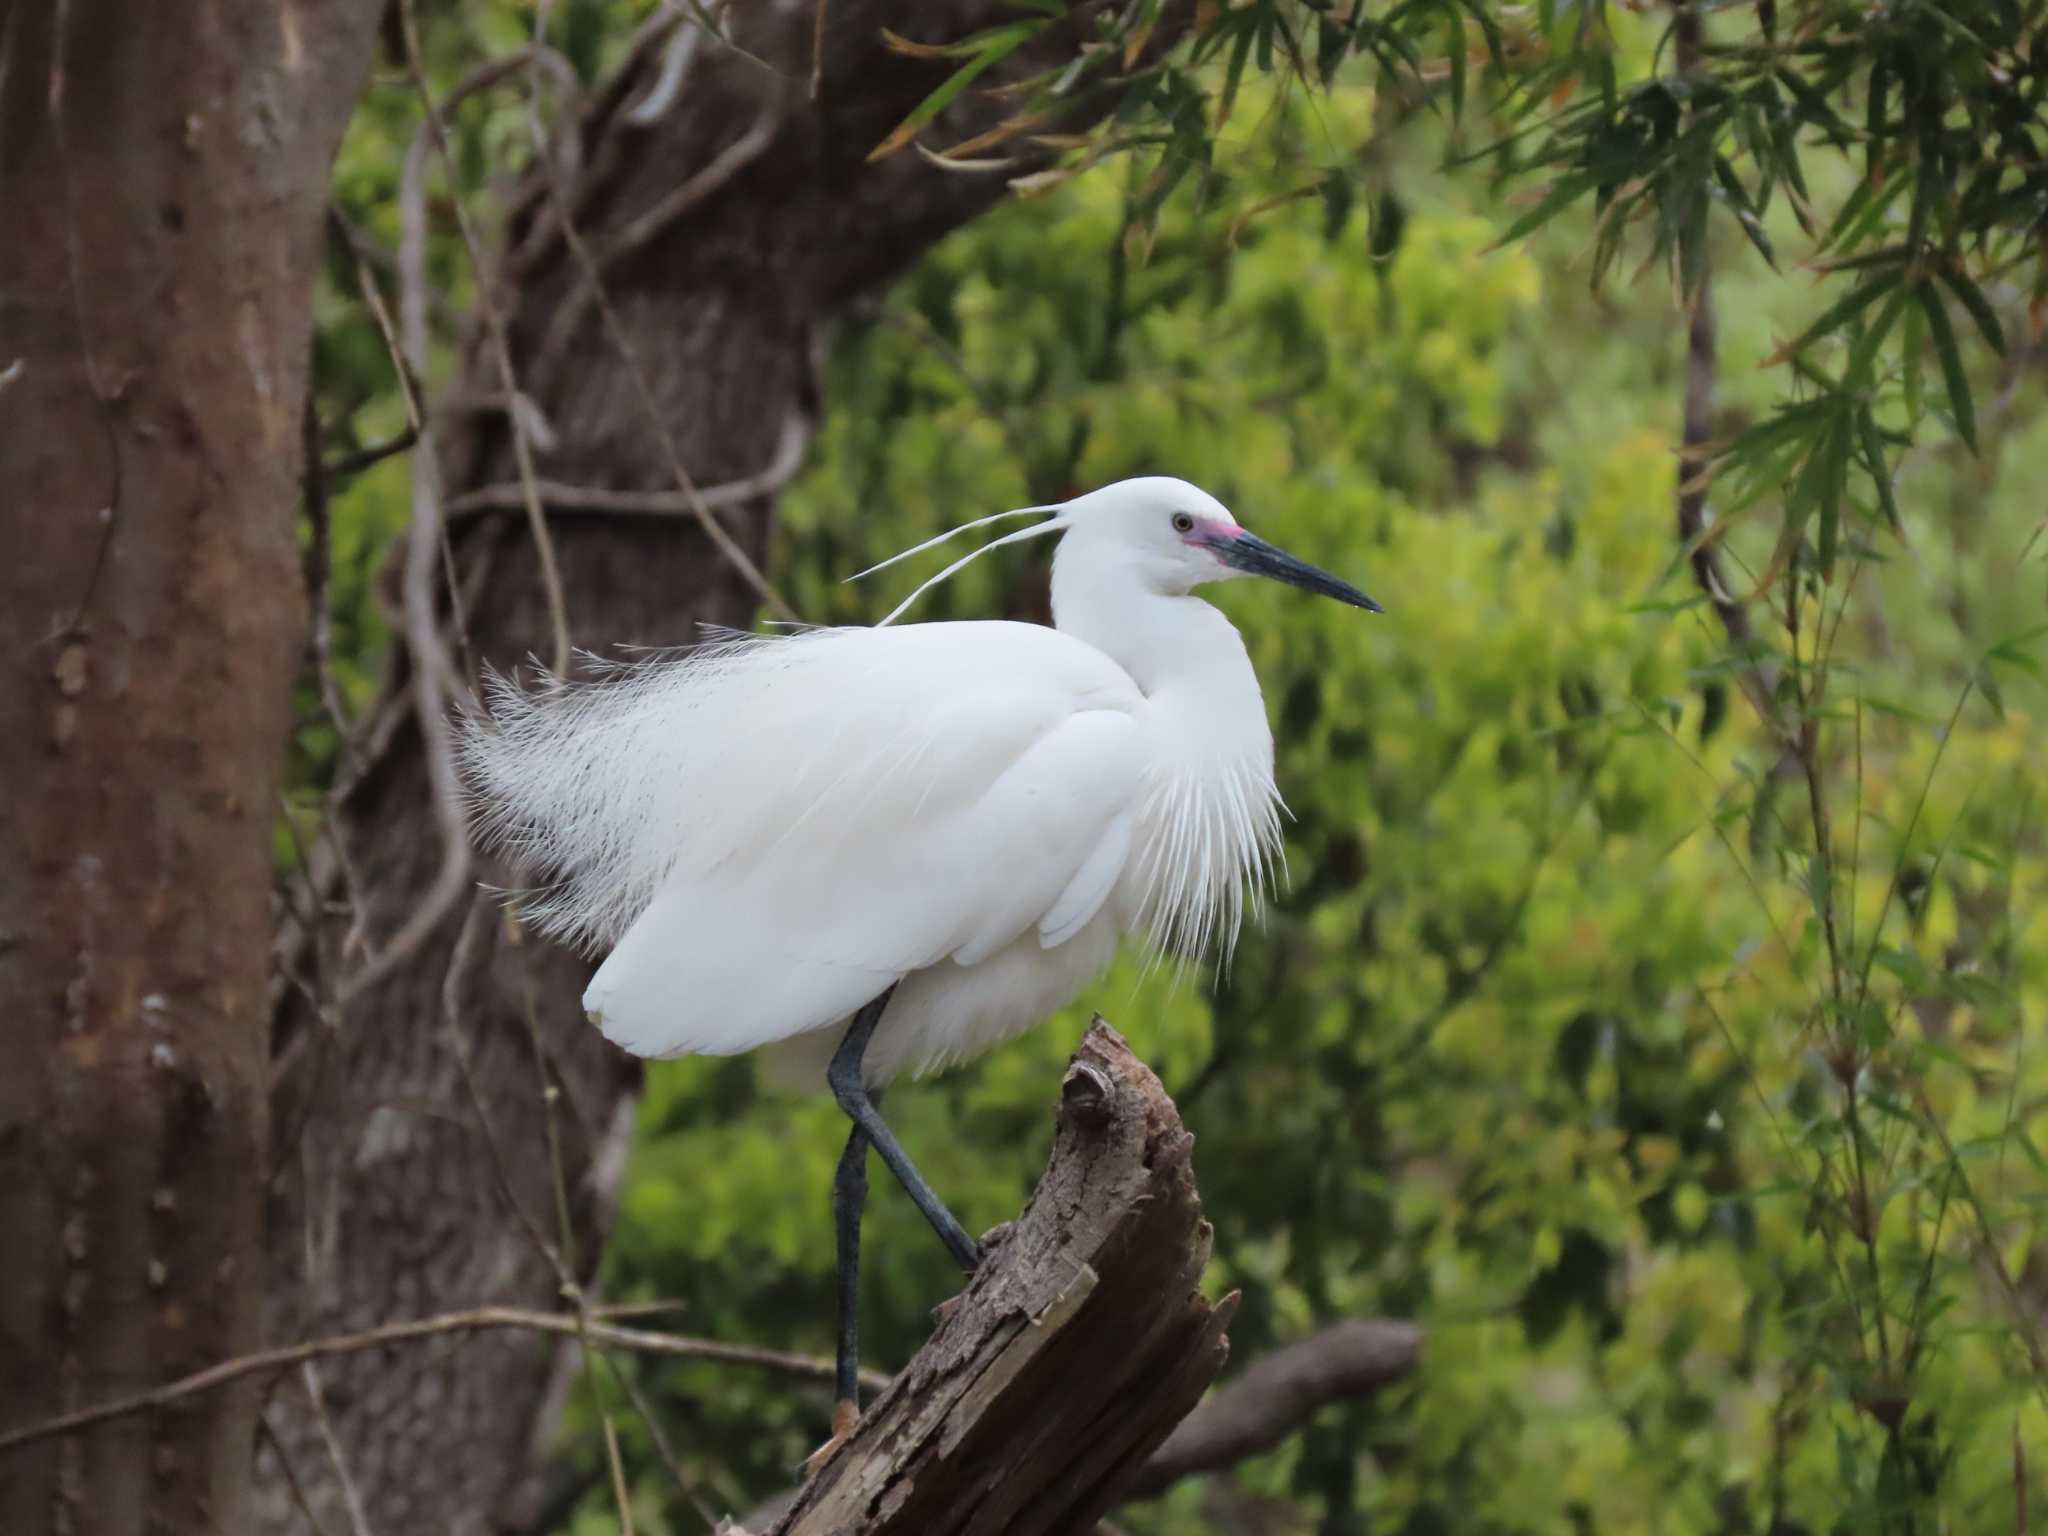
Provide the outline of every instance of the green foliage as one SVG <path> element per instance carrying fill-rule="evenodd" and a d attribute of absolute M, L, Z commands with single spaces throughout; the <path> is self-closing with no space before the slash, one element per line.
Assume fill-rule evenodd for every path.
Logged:
<path fill-rule="evenodd" d="M 1587 292 L 1564 275 L 1591 222 L 1568 211 L 1530 247 L 1501 245 L 1512 219 L 1466 180 L 1429 171 L 1427 141 L 1386 148 L 1374 223 L 1302 200 L 1238 226 L 1176 203 L 1143 236 L 1151 168 L 1095 173 L 955 239 L 837 348 L 815 468 L 784 502 L 783 577 L 813 617 L 859 620 L 890 597 L 835 578 L 964 516 L 1151 469 L 1190 475 L 1263 529 L 1387 598 L 1383 621 L 1254 589 L 1223 592 L 1267 684 L 1291 806 L 1290 884 L 1216 991 L 1125 963 L 1071 1013 L 969 1073 L 895 1097 L 906 1140 L 972 1225 L 1010 1213 L 1045 1156 L 1050 1085 L 1090 1006 L 1109 1014 L 1158 1065 L 1199 1137 L 1197 1168 L 1218 1233 L 1214 1288 L 1242 1287 L 1241 1358 L 1338 1316 L 1391 1311 L 1429 1326 L 1428 1366 L 1413 1386 L 1341 1412 L 1236 1477 L 1326 1530 L 1916 1529 L 2009 1527 L 2013 1440 L 2048 1431 L 2033 1367 L 1984 1251 L 2024 1268 L 2043 1169 L 2023 1108 L 2040 1089 L 2041 927 L 2024 895 L 2045 872 L 2028 768 L 2043 748 L 2032 643 L 1993 645 L 2039 609 L 2041 577 L 2018 568 L 2048 436 L 2016 409 L 1982 465 L 1925 450 L 1904 455 L 1891 559 L 1859 541 L 1832 587 L 1802 551 L 1798 679 L 1826 720 L 1822 765 L 1838 837 L 1816 860 L 1806 794 L 1773 727 L 1728 695 L 1741 665 L 1673 557 L 1674 445 L 1684 330 L 1661 291 Z M 620 1284 L 687 1298 L 705 1331 L 826 1348 L 830 1318 L 823 1193 L 842 1128 L 830 1106 L 754 1099 L 742 1066 L 682 1062 L 659 1069 L 617 1259 Z M 818 1434 L 819 1408 L 699 1373 L 663 1377 L 666 1399 L 703 1416 L 706 1461 L 767 1488 Z M 908 1204 L 877 1194 L 864 1313 L 875 1360 L 900 1360 L 949 1286 L 945 1260 Z M 1770 408 L 1766 357 L 1820 302 L 1770 274 L 1746 240 L 1718 251 L 1731 415 Z M 1245 86 L 1219 165 L 1362 130 L 1375 116 L 1364 90 L 1283 106 Z M 1028 558 L 996 557 L 928 598 L 924 617 L 1035 610 L 1043 590 Z M 1817 912 L 1824 885 L 1871 981 L 1849 1042 Z M 1125 1517 L 1134 1531 L 1208 1530 L 1199 1488 Z M 1987 654 L 2008 688 L 2002 715 L 1964 691 Z M 1738 567 L 1764 571 L 1777 539 L 1768 529 L 1728 542 Z"/>
<path fill-rule="evenodd" d="M 2033 347 L 2042 205 L 2038 6 L 1819 3 L 1713 11 L 1681 68 L 1668 13 L 1439 3 L 1328 7 L 1218 6 L 1065 173 L 956 237 L 836 340 L 813 463 L 783 501 L 776 580 L 813 620 L 871 620 L 915 574 L 848 588 L 838 578 L 960 519 L 1148 471 L 1198 480 L 1254 526 L 1386 600 L 1382 619 L 1247 585 L 1221 591 L 1264 680 L 1290 805 L 1289 880 L 1225 977 L 1172 976 L 1129 955 L 1070 1012 L 967 1072 L 895 1093 L 891 1122 L 971 1228 L 1012 1215 L 1045 1158 L 1057 1071 L 1092 1007 L 1129 1033 L 1182 1103 L 1217 1240 L 1212 1288 L 1240 1287 L 1239 1359 L 1344 1315 L 1395 1313 L 1429 1330 L 1424 1371 L 1233 1473 L 1234 1489 L 1317 1531 L 2010 1531 L 2048 1443 L 2040 1205 L 2048 1193 L 2048 946 L 2041 511 L 2048 442 Z M 831 1345 L 828 1178 L 845 1130 L 830 1102 L 765 1098 L 745 1061 L 656 1066 L 604 1288 L 609 1300 L 680 1298 L 691 1332 L 819 1352 Z M 823 1437 L 826 1393 L 720 1367 L 625 1361 L 711 1502 L 744 1510 Z M 1719 329 L 1713 546 L 1754 633 L 1738 648 L 1697 589 L 1674 530 L 1687 306 L 1709 293 Z M 888 1368 L 913 1350 L 954 1277 L 914 1209 L 878 1181 L 862 1284 L 868 1358 Z M 367 563 L 405 515 L 396 463 L 356 481 L 335 505 L 337 645 L 352 690 L 375 657 Z M 318 360 L 339 450 L 403 424 L 340 254 Z M 374 106 L 342 160 L 337 200 L 388 244 L 403 111 Z M 999 554 L 924 599 L 920 618 L 1041 611 L 1042 564 Z M 640 1422 L 619 1408 L 641 1531 L 694 1528 Z M 1211 1492 L 1192 1485 L 1118 1519 L 1139 1534 L 1232 1530 Z M 594 1487 L 577 1529 L 610 1529 L 600 1441 L 580 1395 L 564 1443 Z M 1063 91 L 1116 75 L 1153 12 L 1129 6 Z M 526 126 L 518 100 L 465 116 L 463 132 L 508 147 Z M 1675 281 L 1622 282 L 1625 250 Z"/>
<path fill-rule="evenodd" d="M 1879 7 L 1834 0 L 1738 8 L 1680 4 L 1648 15 L 1603 4 L 1489 7 L 1474 0 L 1398 0 L 1370 15 L 1364 2 L 1252 0 L 1202 9 L 1191 45 L 1134 74 L 1122 109 L 1075 158 L 1081 166 L 1120 152 L 1154 159 L 1132 221 L 1150 237 L 1171 194 L 1192 174 L 1212 208 L 1232 201 L 1217 158 L 1248 73 L 1329 89 L 1351 59 L 1366 61 L 1388 114 L 1434 109 L 1488 141 L 1457 156 L 1530 197 L 1496 238 L 1516 242 L 1570 210 L 1592 209 L 1590 282 L 1599 289 L 1626 251 L 1668 268 L 1688 302 L 1707 284 L 1710 225 L 1720 212 L 1769 265 L 1796 247 L 1823 276 L 1830 300 L 1773 358 L 1787 382 L 1772 411 L 1720 447 L 1720 472 L 1758 487 L 1780 488 L 1780 561 L 1812 527 L 1822 577 L 1832 578 L 1856 484 L 1887 520 L 1897 515 L 1891 481 L 1898 450 L 1915 442 L 1925 411 L 1924 372 L 1938 377 L 1947 423 L 1975 451 L 1976 404 L 1952 309 L 1998 354 L 2008 343 L 1990 291 L 2032 273 L 2028 326 L 2037 335 L 2048 304 L 2048 73 L 2039 56 L 2040 7 L 2011 0 L 1911 0 Z M 1104 40 L 1073 66 L 1047 73 L 1020 111 L 1019 125 L 1052 114 L 1082 79 L 1100 82 L 1130 69 L 1156 21 L 1156 4 L 1097 16 Z M 1309 164 L 1307 192 L 1347 199 L 1357 168 L 1329 155 Z M 947 97 L 1038 23 L 1004 28 L 933 96 Z M 929 120 L 923 107 L 876 151 L 894 152 Z M 1840 196 L 1829 196 L 1848 168 L 1860 173 Z"/>

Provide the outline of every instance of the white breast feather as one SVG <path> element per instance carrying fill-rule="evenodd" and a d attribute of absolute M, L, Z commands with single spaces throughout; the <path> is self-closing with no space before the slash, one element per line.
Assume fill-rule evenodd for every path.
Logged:
<path fill-rule="evenodd" d="M 1155 768 L 1146 790 L 1142 820 L 1143 831 L 1130 874 L 1132 925 L 1142 929 L 1157 951 L 1193 962 L 1214 946 L 1225 967 L 1240 934 L 1248 903 L 1255 917 L 1270 886 L 1281 854 L 1280 800 L 1268 763 L 1234 758 L 1197 766 L 1169 761 Z"/>

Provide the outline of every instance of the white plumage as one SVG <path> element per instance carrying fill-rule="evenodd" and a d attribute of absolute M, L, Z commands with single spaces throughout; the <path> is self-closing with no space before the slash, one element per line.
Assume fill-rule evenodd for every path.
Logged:
<path fill-rule="evenodd" d="M 499 679 L 464 737 L 464 765 L 484 836 L 539 877 L 522 913 L 543 930 L 606 956 L 583 1001 L 608 1038 L 638 1055 L 729 1054 L 771 1045 L 777 1075 L 822 1088 L 824 1067 L 856 1009 L 897 986 L 861 1063 L 869 1085 L 977 1054 L 1067 1003 L 1108 961 L 1125 930 L 1187 957 L 1235 942 L 1246 898 L 1267 876 L 1280 839 L 1272 743 L 1256 679 L 1235 629 L 1188 588 L 1240 573 L 1268 574 L 1369 607 L 1370 599 L 1246 534 L 1214 499 L 1179 480 L 1130 480 L 1052 509 L 1050 520 L 995 543 L 1057 530 L 1052 628 L 1009 622 L 931 623 L 740 638 L 530 693 Z"/>

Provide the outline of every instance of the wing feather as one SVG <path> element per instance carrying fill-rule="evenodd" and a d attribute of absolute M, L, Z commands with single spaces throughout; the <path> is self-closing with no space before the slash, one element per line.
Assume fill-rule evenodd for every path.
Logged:
<path fill-rule="evenodd" d="M 535 920 L 550 930 L 611 951 L 584 1000 L 610 1037 L 639 1054 L 732 1053 L 834 1023 L 904 974 L 951 957 L 969 964 L 1034 929 L 1055 931 L 1100 908 L 1130 852 L 1129 815 L 1142 781 L 1138 690 L 1118 667 L 1084 644 L 1036 625 L 973 623 L 827 631 L 722 646 L 707 656 L 637 667 L 610 683 L 530 695 L 501 687 L 493 694 L 494 724 L 479 723 L 466 740 L 465 761 L 491 837 L 550 876 L 534 897 Z"/>

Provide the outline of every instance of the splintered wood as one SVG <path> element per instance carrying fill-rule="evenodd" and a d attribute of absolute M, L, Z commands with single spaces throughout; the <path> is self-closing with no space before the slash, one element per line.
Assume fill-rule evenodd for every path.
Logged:
<path fill-rule="evenodd" d="M 1052 1160 L 1024 1212 L 989 1248 L 982 1266 L 927 1343 L 865 1415 L 851 1438 L 800 1491 L 772 1536 L 1022 1536 L 1085 1531 L 1121 1497 L 1153 1451 L 1191 1410 L 1228 1355 L 1225 1331 L 1237 1297 L 1212 1304 L 1197 1289 L 1212 1243 L 1191 1173 L 1192 1138 L 1157 1078 L 1099 1017 L 1085 1036 L 1064 1081 Z"/>

